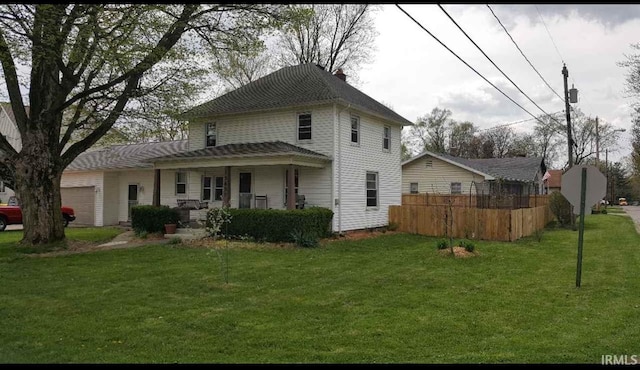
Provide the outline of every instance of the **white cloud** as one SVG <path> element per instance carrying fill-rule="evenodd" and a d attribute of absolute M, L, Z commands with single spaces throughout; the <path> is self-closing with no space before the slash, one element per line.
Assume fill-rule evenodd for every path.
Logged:
<path fill-rule="evenodd" d="M 529 5 L 490 5 L 527 57 L 556 93 L 550 89 L 521 55 L 486 5 L 443 5 L 443 7 L 496 64 L 532 99 L 547 113 L 564 111 L 564 103 L 556 94 L 564 95 L 562 69 L 564 61 L 569 71 L 569 89 L 573 84 L 579 91 L 579 102 L 574 105 L 588 115 L 596 116 L 626 130 L 627 138 L 631 127 L 631 100 L 624 96 L 625 69 L 616 64 L 626 59 L 625 54 L 634 53 L 629 44 L 640 42 L 640 5 L 548 5 Z M 450 109 L 455 120 L 470 120 L 481 128 L 532 118 L 528 114 L 492 87 L 430 36 L 394 5 L 384 5 L 377 14 L 376 23 L 379 32 L 376 58 L 360 72 L 360 89 L 374 98 L 392 105 L 395 111 L 412 121 L 437 107 Z M 435 4 L 400 5 L 435 36 L 485 77 L 534 115 L 543 114 L 505 78 L 460 31 Z M 631 148 L 628 139 L 621 141 L 620 149 L 614 159 L 630 154 Z M 538 12 L 542 13 L 544 25 Z"/>

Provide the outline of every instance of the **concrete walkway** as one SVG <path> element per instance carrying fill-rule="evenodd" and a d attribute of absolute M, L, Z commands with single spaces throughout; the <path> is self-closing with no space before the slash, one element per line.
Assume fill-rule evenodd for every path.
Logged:
<path fill-rule="evenodd" d="M 620 207 L 625 211 L 625 213 L 631 217 L 634 222 L 638 234 L 640 234 L 640 206 L 622 206 L 624 207 Z"/>

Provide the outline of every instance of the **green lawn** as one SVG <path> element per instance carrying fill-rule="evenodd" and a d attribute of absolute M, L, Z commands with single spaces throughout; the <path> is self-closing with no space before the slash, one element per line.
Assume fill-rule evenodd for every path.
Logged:
<path fill-rule="evenodd" d="M 546 231 L 541 242 L 531 238 L 514 243 L 474 242 L 480 256 L 464 259 L 439 256 L 435 249 L 436 239 L 399 233 L 368 240 L 331 242 L 315 249 L 292 249 L 269 247 L 228 249 L 229 283 L 225 284 L 217 254 L 202 248 L 190 248 L 180 245 L 159 245 L 47 258 L 13 258 L 0 261 L 0 363 L 450 363 L 600 363 L 602 355 L 639 355 L 638 326 L 640 319 L 640 240 L 630 219 L 616 215 L 587 215 L 581 288 L 575 288 L 578 231 L 563 230 Z M 0 243 L 1 253 L 14 249 L 9 240 Z M 14 237 L 4 232 L 1 239 Z"/>
<path fill-rule="evenodd" d="M 86 228 L 69 228 L 65 229 L 65 235 L 69 241 L 80 241 L 94 243 L 106 242 L 112 239 L 118 234 L 123 232 L 123 229 L 107 227 L 88 227 Z M 38 252 L 37 250 L 18 247 L 17 242 L 21 240 L 23 236 L 23 230 L 0 231 L 0 262 L 22 257 L 28 254 Z"/>

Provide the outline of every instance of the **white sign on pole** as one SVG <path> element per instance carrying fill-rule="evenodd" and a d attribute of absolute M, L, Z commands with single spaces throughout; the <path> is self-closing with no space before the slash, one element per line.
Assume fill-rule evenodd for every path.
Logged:
<path fill-rule="evenodd" d="M 586 179 L 585 210 L 589 208 L 601 200 L 606 195 L 606 178 L 596 167 L 588 165 L 575 165 L 562 175 L 561 180 L 561 192 L 570 203 L 574 206 L 573 209 L 574 214 L 580 214 L 580 205 L 582 176 L 582 168 L 587 168 Z"/>

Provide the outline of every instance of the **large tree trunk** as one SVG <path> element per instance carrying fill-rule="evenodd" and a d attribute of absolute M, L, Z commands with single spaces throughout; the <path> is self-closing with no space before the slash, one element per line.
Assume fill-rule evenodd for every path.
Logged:
<path fill-rule="evenodd" d="M 24 233 L 21 245 L 40 245 L 64 240 L 65 236 L 61 208 L 61 201 L 60 184 L 62 171 L 61 166 L 56 165 L 59 161 L 59 156 L 55 158 L 44 132 L 29 132 L 29 134 L 23 137 L 23 148 L 14 162 L 15 166 L 16 194 L 19 198 L 23 217 Z"/>

